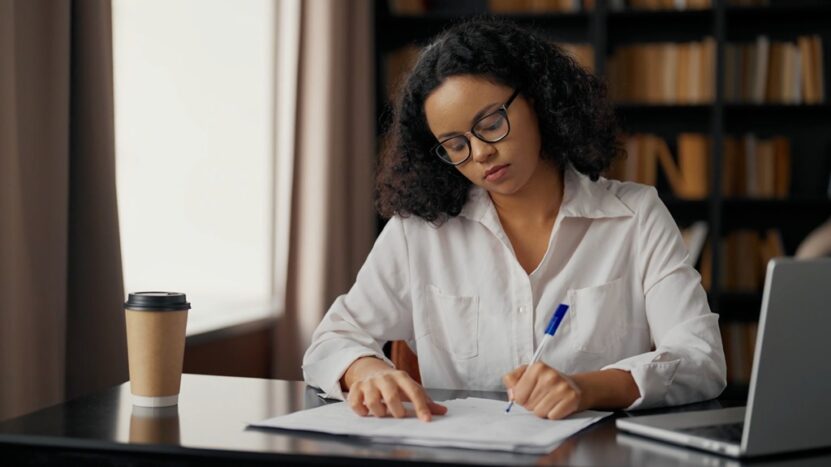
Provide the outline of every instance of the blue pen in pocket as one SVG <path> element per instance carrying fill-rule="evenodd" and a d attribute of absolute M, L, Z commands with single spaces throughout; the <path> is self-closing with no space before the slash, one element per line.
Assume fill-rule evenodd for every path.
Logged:
<path fill-rule="evenodd" d="M 548 325 L 543 338 L 533 356 L 528 366 L 530 366 L 538 361 L 541 355 L 543 349 L 548 340 L 552 338 L 569 308 L 569 305 L 564 304 L 560 304 L 554 313 Z M 513 399 L 511 399 L 505 413 L 510 412 L 511 409 L 514 403 Z"/>

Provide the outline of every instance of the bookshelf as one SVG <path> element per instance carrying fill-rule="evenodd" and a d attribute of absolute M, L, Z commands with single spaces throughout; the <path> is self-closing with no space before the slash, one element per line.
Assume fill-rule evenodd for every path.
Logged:
<path fill-rule="evenodd" d="M 710 0 L 710 8 L 670 9 L 630 9 L 631 1 L 574 1 L 579 8 L 570 12 L 514 11 L 496 14 L 525 25 L 533 26 L 558 43 L 577 43 L 590 46 L 594 52 L 591 67 L 608 82 L 614 70 L 614 56 L 619 51 L 651 44 L 688 44 L 708 41 L 712 47 L 712 97 L 685 104 L 671 101 L 616 100 L 616 112 L 626 133 L 647 133 L 666 139 L 674 154 L 674 140 L 682 133 L 698 133 L 709 139 L 706 197 L 687 200 L 674 194 L 665 175 L 659 173 L 655 185 L 681 228 L 700 220 L 707 222 L 707 248 L 703 249 L 699 270 L 709 261 L 709 296 L 711 307 L 728 326 L 756 323 L 761 305 L 761 283 L 753 290 L 734 290 L 723 282 L 731 260 L 723 251 L 726 238 L 737 232 L 758 232 L 763 238 L 767 229 L 777 229 L 785 254 L 793 254 L 800 240 L 831 215 L 831 100 L 829 96 L 831 17 L 831 2 L 816 0 L 776 0 L 744 2 L 768 5 L 744 6 L 721 0 Z M 728 74 L 744 70 L 725 61 L 739 56 L 737 44 L 751 44 L 763 35 L 771 44 L 787 42 L 797 44 L 800 37 L 811 36 L 821 45 L 819 85 L 824 96 L 819 102 L 786 104 L 770 98 L 750 104 L 748 99 L 726 99 Z M 437 33 L 462 18 L 491 13 L 488 0 L 390 2 L 376 1 L 375 16 L 377 112 L 379 135 L 387 128 L 389 113 L 385 66 L 389 55 L 405 45 L 423 45 Z M 761 141 L 782 135 L 789 141 L 788 163 L 790 176 L 786 193 L 768 197 L 728 194 L 721 188 L 733 175 L 725 173 L 725 142 L 751 133 Z M 404 4 L 420 6 L 424 11 L 409 13 L 399 8 Z M 756 330 L 750 330 L 752 340 Z"/>

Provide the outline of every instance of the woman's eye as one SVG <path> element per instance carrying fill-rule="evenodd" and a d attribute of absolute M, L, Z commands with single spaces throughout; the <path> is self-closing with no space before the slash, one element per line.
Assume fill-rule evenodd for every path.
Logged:
<path fill-rule="evenodd" d="M 442 144 L 446 151 L 451 152 L 458 152 L 464 150 L 466 146 L 465 142 L 460 139 L 453 139 Z"/>
<path fill-rule="evenodd" d="M 479 125 L 481 131 L 487 132 L 488 131 L 493 131 L 499 129 L 502 125 L 503 121 L 502 116 L 498 114 L 487 118 L 481 121 Z"/>

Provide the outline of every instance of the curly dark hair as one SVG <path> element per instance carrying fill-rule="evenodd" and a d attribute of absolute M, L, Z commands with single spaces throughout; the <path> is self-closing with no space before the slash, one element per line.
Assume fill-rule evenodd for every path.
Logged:
<path fill-rule="evenodd" d="M 518 90 L 532 102 L 539 123 L 543 158 L 552 161 L 561 167 L 566 163 L 595 180 L 622 151 L 617 137 L 618 129 L 613 109 L 607 98 L 604 84 L 543 36 L 506 20 L 480 16 L 455 25 L 443 32 L 422 51 L 414 67 L 398 91 L 394 105 L 391 124 L 376 176 L 376 208 L 383 217 L 415 215 L 436 224 L 459 214 L 466 201 L 471 182 L 457 170 L 443 162 L 429 150 L 438 142 L 428 127 L 424 110 L 425 98 L 447 78 L 456 75 L 475 75 Z"/>

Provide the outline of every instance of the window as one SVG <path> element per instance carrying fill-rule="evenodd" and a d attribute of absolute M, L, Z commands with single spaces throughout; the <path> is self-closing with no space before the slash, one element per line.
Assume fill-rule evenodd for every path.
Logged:
<path fill-rule="evenodd" d="M 275 195 L 275 3 L 269 0 L 113 0 L 113 28 L 117 181 L 125 291 L 168 290 L 185 292 L 193 305 L 187 332 L 191 335 L 276 314 L 274 229 Z"/>

